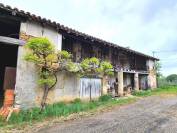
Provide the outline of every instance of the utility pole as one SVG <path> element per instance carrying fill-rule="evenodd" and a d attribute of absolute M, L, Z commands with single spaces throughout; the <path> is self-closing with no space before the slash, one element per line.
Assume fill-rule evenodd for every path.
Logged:
<path fill-rule="evenodd" d="M 157 88 L 160 85 L 158 84 L 158 78 L 157 75 L 156 75 L 156 84 L 157 84 Z M 152 51 L 153 57 L 155 57 L 155 53 L 156 53 L 156 51 Z M 156 74 L 157 74 L 157 70 L 156 70 Z M 155 67 L 156 67 L 156 64 Z M 156 63 L 156 61 L 155 62 Z M 156 68 L 155 68 L 156 69 Z"/>
<path fill-rule="evenodd" d="M 157 52 L 153 51 L 152 50 L 153 57 L 155 57 L 155 53 Z"/>

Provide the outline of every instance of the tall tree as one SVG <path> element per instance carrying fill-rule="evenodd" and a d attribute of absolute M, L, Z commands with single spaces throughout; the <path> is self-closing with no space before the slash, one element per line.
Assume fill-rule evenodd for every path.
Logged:
<path fill-rule="evenodd" d="M 25 56 L 25 60 L 28 61 L 35 63 L 38 69 L 39 80 L 38 81 L 39 85 L 41 85 L 44 89 L 43 98 L 42 96 L 41 105 L 41 110 L 43 110 L 46 104 L 46 100 L 48 95 L 48 92 L 55 86 L 57 82 L 57 78 L 56 73 L 59 71 L 63 70 L 67 70 L 71 72 L 75 72 L 79 71 L 76 64 L 73 63 L 71 59 L 71 54 L 66 51 L 56 51 L 54 45 L 46 38 L 32 38 L 27 42 L 26 46 L 29 50 L 29 51 Z"/>
<path fill-rule="evenodd" d="M 155 62 L 155 66 L 156 74 L 157 78 L 160 78 L 162 76 L 161 69 L 162 67 L 160 62 Z"/>
<path fill-rule="evenodd" d="M 177 82 L 177 74 L 172 74 L 168 76 L 167 75 L 166 80 L 169 82 Z"/>

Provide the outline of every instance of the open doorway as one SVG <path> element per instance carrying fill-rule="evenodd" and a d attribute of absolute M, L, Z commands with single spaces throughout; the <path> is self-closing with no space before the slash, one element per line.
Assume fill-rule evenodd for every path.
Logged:
<path fill-rule="evenodd" d="M 14 80 L 15 82 L 15 79 L 11 79 L 12 77 L 14 78 L 14 76 L 8 76 L 9 74 L 7 76 L 7 72 L 5 77 L 5 72 L 7 68 L 8 67 L 12 68 L 16 68 L 17 64 L 17 60 L 18 46 L 16 45 L 10 45 L 2 43 L 0 43 L 0 106 L 4 105 L 3 104 L 4 97 L 4 93 L 5 89 L 15 89 L 13 88 L 5 88 L 4 86 L 5 84 L 3 83 L 8 83 L 9 81 L 8 82 L 8 77 L 10 78 L 9 80 Z M 15 69 L 14 69 L 15 71 L 17 70 Z"/>
<path fill-rule="evenodd" d="M 134 74 L 132 73 L 124 73 L 123 78 L 124 92 L 125 96 L 127 94 L 129 94 L 133 91 L 134 87 Z"/>
<path fill-rule="evenodd" d="M 15 19 L 15 17 L 10 16 L 6 14 L 7 15 L 3 14 L 3 11 L 0 11 L 2 14 L 0 14 L 0 36 L 10 37 L 13 38 L 19 39 L 20 25 L 20 21 Z"/>
<path fill-rule="evenodd" d="M 139 74 L 139 84 L 140 90 L 144 90 L 148 89 L 148 77 L 147 79 L 148 75 L 146 74 Z"/>

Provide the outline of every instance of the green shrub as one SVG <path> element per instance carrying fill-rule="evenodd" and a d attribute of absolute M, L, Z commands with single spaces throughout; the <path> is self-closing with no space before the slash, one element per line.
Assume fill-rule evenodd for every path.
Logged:
<path fill-rule="evenodd" d="M 99 101 L 103 102 L 108 101 L 113 98 L 110 96 L 112 95 L 104 95 L 99 97 Z"/>
<path fill-rule="evenodd" d="M 30 124 L 35 121 L 40 121 L 50 117 L 56 117 L 67 116 L 73 113 L 76 113 L 84 111 L 92 110 L 102 106 L 107 107 L 105 106 L 120 105 L 125 104 L 130 102 L 133 100 L 127 99 L 120 99 L 118 100 L 112 99 L 110 95 L 104 95 L 99 98 L 99 100 L 97 100 L 89 102 L 80 102 L 82 101 L 78 98 L 73 101 L 74 102 L 68 103 L 61 102 L 50 105 L 47 105 L 42 112 L 40 112 L 40 108 L 34 108 L 27 110 L 23 110 L 18 114 L 13 113 L 8 122 L 9 123 L 5 123 L 4 120 L 0 120 L 0 126 L 4 126 L 6 124 L 19 124 L 28 123 Z"/>
<path fill-rule="evenodd" d="M 50 105 L 47 105 L 43 111 L 41 113 L 39 108 L 35 108 L 28 110 L 24 110 L 22 111 L 18 114 L 13 113 L 9 120 L 9 121 L 7 124 L 20 124 L 26 122 L 31 123 L 34 121 L 40 121 L 46 118 L 50 117 L 54 117 L 67 116 L 73 113 L 77 113 L 79 112 L 91 110 L 96 108 L 102 106 L 106 107 L 107 105 L 109 106 L 116 105 L 120 105 L 129 103 L 135 100 L 135 98 L 123 99 L 111 99 L 113 98 L 109 95 L 104 95 L 100 97 L 99 96 L 99 100 L 97 100 L 89 102 L 80 102 L 82 101 L 78 98 L 73 101 L 74 102 L 68 103 L 61 102 Z M 143 97 L 152 95 L 165 94 L 177 94 L 177 86 L 165 86 L 167 87 L 158 88 L 153 90 L 141 91 L 137 91 L 133 92 L 133 95 Z M 0 118 L 0 126 L 2 126 L 6 124 L 4 121 L 3 119 L 1 120 Z"/>
<path fill-rule="evenodd" d="M 132 95 L 137 96 L 150 96 L 151 94 L 151 90 L 148 90 L 144 91 L 146 90 L 142 90 L 140 91 L 134 91 L 132 94 Z"/>
<path fill-rule="evenodd" d="M 78 98 L 74 99 L 75 100 L 71 103 L 80 103 L 81 101 L 81 99 L 79 98 Z"/>
<path fill-rule="evenodd" d="M 145 90 L 147 91 L 143 90 L 139 91 L 134 91 L 132 94 L 132 95 L 137 96 L 147 96 L 154 95 L 169 94 L 177 94 L 177 86 L 163 86 L 163 87 L 152 89 L 154 90 Z"/>

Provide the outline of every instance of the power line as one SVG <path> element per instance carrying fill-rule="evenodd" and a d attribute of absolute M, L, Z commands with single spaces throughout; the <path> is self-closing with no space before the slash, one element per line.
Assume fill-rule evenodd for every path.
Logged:
<path fill-rule="evenodd" d="M 177 57 L 172 57 L 174 58 L 160 58 L 160 60 L 177 60 Z"/>
<path fill-rule="evenodd" d="M 161 61 L 160 59 L 160 62 L 177 62 L 177 60 L 163 60 Z"/>
<path fill-rule="evenodd" d="M 164 51 L 152 51 L 153 54 L 158 53 L 166 53 L 173 52 L 177 52 L 177 50 L 168 50 Z"/>
<path fill-rule="evenodd" d="M 176 52 L 177 54 L 177 50 L 168 50 L 164 51 L 152 51 L 152 54 L 154 58 L 156 53 L 157 54 L 160 53 L 158 54 L 162 53 L 169 54 L 169 52 L 172 53 Z M 173 60 L 173 61 L 177 60 L 176 56 L 175 58 L 171 58 L 159 59 L 162 60 L 167 60 L 170 61 L 168 60 Z M 167 62 L 168 61 L 166 61 L 166 62 Z"/>

